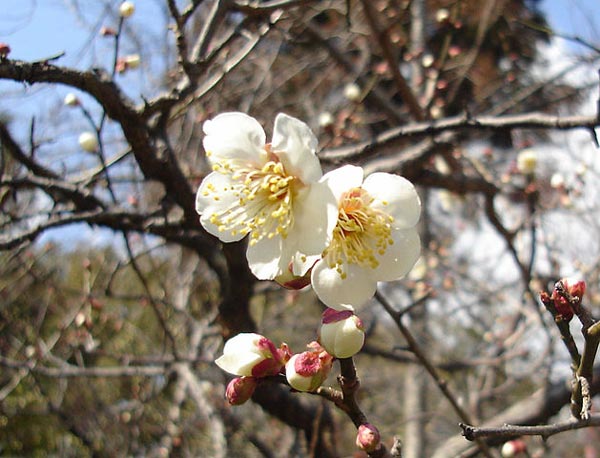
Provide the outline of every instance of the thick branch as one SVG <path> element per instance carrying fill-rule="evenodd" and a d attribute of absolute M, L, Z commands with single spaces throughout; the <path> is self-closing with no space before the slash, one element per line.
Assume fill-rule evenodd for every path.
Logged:
<path fill-rule="evenodd" d="M 193 227 L 199 225 L 195 209 L 195 198 L 187 180 L 176 163 L 165 158 L 159 157 L 145 124 L 133 105 L 122 93 L 118 87 L 107 74 L 101 71 L 84 72 L 57 66 L 44 62 L 29 63 L 21 61 L 4 59 L 0 61 L 0 79 L 5 79 L 32 84 L 39 83 L 57 83 L 67 85 L 88 93 L 95 98 L 104 109 L 109 117 L 120 124 L 124 134 L 145 177 L 150 180 L 156 180 L 162 183 L 167 191 L 184 211 L 186 216 L 186 223 Z"/>

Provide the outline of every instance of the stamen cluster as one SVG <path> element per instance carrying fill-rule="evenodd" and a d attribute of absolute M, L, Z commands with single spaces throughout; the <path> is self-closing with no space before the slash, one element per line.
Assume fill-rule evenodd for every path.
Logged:
<path fill-rule="evenodd" d="M 344 264 L 355 264 L 365 267 L 377 268 L 379 264 L 376 254 L 383 255 L 388 247 L 394 243 L 391 233 L 394 218 L 383 211 L 372 207 L 373 199 L 363 188 L 353 188 L 342 195 L 339 207 L 338 221 L 333 233 L 333 240 L 324 253 L 330 268 L 335 268 L 344 280 L 347 276 L 343 269 Z"/>

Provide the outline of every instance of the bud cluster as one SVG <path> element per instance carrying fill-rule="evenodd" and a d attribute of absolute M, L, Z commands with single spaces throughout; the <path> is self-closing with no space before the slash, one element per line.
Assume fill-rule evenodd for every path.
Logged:
<path fill-rule="evenodd" d="M 556 310 L 557 318 L 562 320 L 568 322 L 572 319 L 581 302 L 587 286 L 583 280 L 564 278 L 555 284 L 552 294 L 548 297 L 547 293 L 542 293 L 542 301 L 544 302 L 551 301 Z"/>

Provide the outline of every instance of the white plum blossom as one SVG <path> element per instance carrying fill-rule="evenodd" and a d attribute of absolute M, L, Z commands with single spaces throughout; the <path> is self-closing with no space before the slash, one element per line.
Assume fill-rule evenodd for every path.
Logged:
<path fill-rule="evenodd" d="M 201 223 L 206 230 L 224 242 L 235 242 L 249 235 L 247 258 L 251 270 L 258 279 L 270 280 L 284 273 L 292 261 L 294 275 L 304 275 L 330 242 L 337 215 L 337 204 L 332 192 L 322 180 L 322 170 L 316 154 L 317 139 L 306 124 L 285 114 L 278 114 L 275 120 L 272 142 L 267 145 L 265 132 L 257 120 L 243 113 L 223 113 L 204 123 L 204 150 L 214 170 L 201 183 L 196 199 L 196 208 L 201 217 Z"/>
<path fill-rule="evenodd" d="M 241 333 L 228 340 L 225 344 L 223 351 L 223 355 L 216 359 L 215 363 L 223 370 L 234 375 L 243 376 L 263 377 L 277 374 L 282 369 L 289 358 L 290 354 L 288 347 L 284 344 L 278 349 L 272 341 L 261 335 L 254 333 Z"/>
<path fill-rule="evenodd" d="M 312 269 L 311 282 L 318 297 L 328 306 L 338 310 L 351 309 L 368 301 L 375 293 L 378 281 L 393 281 L 401 278 L 409 272 L 420 256 L 420 239 L 415 227 L 419 219 L 421 206 L 419 197 L 413 185 L 403 177 L 386 173 L 373 173 L 363 180 L 364 175 L 363 168 L 347 165 L 326 174 L 323 179 L 330 187 L 338 202 L 338 219 L 331 242 Z"/>

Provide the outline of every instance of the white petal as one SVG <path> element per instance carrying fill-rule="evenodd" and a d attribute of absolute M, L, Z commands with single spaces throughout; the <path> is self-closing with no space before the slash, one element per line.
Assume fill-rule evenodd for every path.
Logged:
<path fill-rule="evenodd" d="M 376 290 L 377 282 L 370 276 L 368 271 L 356 265 L 349 265 L 343 266 L 348 276 L 343 280 L 340 274 L 334 269 L 329 268 L 325 260 L 317 262 L 311 273 L 311 283 L 319 299 L 329 307 L 338 310 L 354 309 L 354 306 L 359 306 L 367 302 L 374 294 Z"/>
<path fill-rule="evenodd" d="M 248 376 L 252 375 L 252 368 L 265 358 L 256 353 L 252 353 L 246 352 L 247 353 L 225 354 L 215 360 L 215 362 L 220 368 L 229 373 L 240 376 Z"/>
<path fill-rule="evenodd" d="M 284 248 L 282 244 L 282 239 L 279 235 L 270 239 L 266 237 L 261 239 L 252 245 L 249 244 L 246 255 L 250 269 L 255 276 L 260 280 L 272 280 L 283 273 L 287 268 L 292 259 L 293 252 L 288 252 L 284 253 Z"/>
<path fill-rule="evenodd" d="M 215 172 L 213 172 L 204 178 L 196 194 L 196 210 L 201 216 L 200 220 L 203 227 L 211 234 L 217 237 L 224 242 L 231 242 L 240 240 L 246 235 L 239 232 L 240 226 L 234 229 L 238 229 L 237 233 L 233 235 L 230 230 L 220 231 L 218 226 L 210 222 L 211 216 L 216 213 L 220 213 L 239 201 L 239 196 L 234 195 L 232 188 L 232 183 L 228 176 Z M 214 192 L 208 188 L 213 187 Z M 219 198 L 216 201 L 215 197 Z"/>
<path fill-rule="evenodd" d="M 335 335 L 334 355 L 339 358 L 347 358 L 353 356 L 361 350 L 364 344 L 365 335 L 363 331 L 357 328 L 353 317 L 342 321 Z"/>
<path fill-rule="evenodd" d="M 420 256 L 420 239 L 416 230 L 412 228 L 411 229 L 397 230 L 392 231 L 392 237 L 395 243 L 388 247 L 384 255 L 378 257 L 379 264 L 371 276 L 379 281 L 391 281 L 400 279 L 410 271 Z"/>
<path fill-rule="evenodd" d="M 292 272 L 294 275 L 302 277 L 307 273 L 310 268 L 314 266 L 317 261 L 321 259 L 321 255 L 307 256 L 300 253 L 296 253 L 292 260 Z"/>
<path fill-rule="evenodd" d="M 301 190 L 295 198 L 293 207 L 294 215 L 294 224 L 283 243 L 293 245 L 293 252 L 308 256 L 320 255 L 330 243 L 333 231 L 337 222 L 338 214 L 338 208 L 337 201 L 328 186 L 323 182 L 319 182 Z M 305 272 L 293 272 L 297 275 L 303 275 Z"/>
<path fill-rule="evenodd" d="M 240 333 L 228 340 L 226 342 L 223 349 L 223 354 L 235 354 L 249 352 L 253 352 L 258 353 L 258 344 L 263 337 L 262 335 L 255 333 Z"/>
<path fill-rule="evenodd" d="M 303 122 L 280 112 L 275 120 L 272 142 L 272 150 L 280 159 L 288 174 L 299 177 L 305 183 L 310 183 L 318 181 L 322 175 L 322 171 L 319 160 L 315 154 L 318 143 L 317 139 L 308 126 Z"/>
<path fill-rule="evenodd" d="M 376 199 L 372 205 L 375 208 L 380 208 L 394 218 L 394 227 L 401 228 L 407 228 L 415 226 L 419 220 L 421 208 L 420 199 L 413 184 L 403 177 L 387 173 L 373 173 L 366 178 L 363 184 L 363 188 L 373 197 Z"/>
<path fill-rule="evenodd" d="M 352 188 L 361 187 L 363 180 L 364 172 L 361 167 L 351 165 L 347 165 L 331 171 L 324 175 L 322 181 L 326 182 L 333 193 L 337 201 L 339 201 L 343 193 Z"/>
<path fill-rule="evenodd" d="M 220 114 L 213 119 L 205 122 L 202 129 L 206 135 L 203 141 L 204 148 L 211 163 L 217 163 L 225 159 L 239 159 L 258 164 L 263 163 L 266 156 L 265 148 L 266 137 L 262 127 L 257 120 L 243 113 L 233 112 Z"/>

